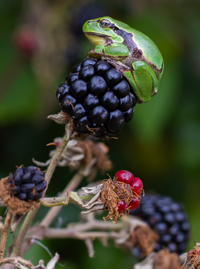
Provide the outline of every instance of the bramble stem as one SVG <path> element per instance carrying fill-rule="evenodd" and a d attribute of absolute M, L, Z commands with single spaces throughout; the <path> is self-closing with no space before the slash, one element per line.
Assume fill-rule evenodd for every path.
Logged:
<path fill-rule="evenodd" d="M 10 223 L 12 216 L 12 215 L 9 211 L 6 216 L 5 223 L 4 222 L 4 227 L 3 231 L 1 235 L 0 248 L 0 262 L 3 259 L 5 250 L 5 246 L 7 238 L 7 234 L 9 229 Z"/>
<path fill-rule="evenodd" d="M 78 185 L 82 179 L 84 175 L 84 170 L 80 169 L 71 180 L 64 190 L 60 196 L 63 197 L 65 197 L 67 193 L 75 189 Z M 51 208 L 39 226 L 44 228 L 49 226 L 60 210 L 61 210 L 62 206 L 59 206 Z"/>
<path fill-rule="evenodd" d="M 51 179 L 57 165 L 60 159 L 62 153 L 66 146 L 68 142 L 71 138 L 72 132 L 71 134 L 70 128 L 66 128 L 66 134 L 63 138 L 63 140 L 59 147 L 57 147 L 56 151 L 49 165 L 45 174 L 45 179 L 49 186 L 49 183 Z M 13 250 L 11 256 L 16 256 L 20 255 L 22 245 L 28 229 L 31 224 L 32 221 L 36 214 L 38 209 L 37 209 L 30 211 L 27 215 L 22 225 L 20 230 L 14 243 Z"/>

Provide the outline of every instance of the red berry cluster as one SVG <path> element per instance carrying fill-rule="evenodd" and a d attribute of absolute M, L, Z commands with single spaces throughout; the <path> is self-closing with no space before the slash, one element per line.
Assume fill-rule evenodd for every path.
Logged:
<path fill-rule="evenodd" d="M 129 185 L 132 189 L 132 191 L 135 196 L 128 205 L 127 203 L 126 205 L 125 201 L 122 200 L 117 202 L 118 210 L 119 212 L 124 211 L 125 211 L 128 209 L 132 210 L 137 208 L 138 207 L 140 203 L 140 199 L 141 199 L 139 195 L 141 194 L 143 187 L 143 183 L 140 178 L 136 177 L 130 172 L 126 170 L 121 170 L 115 173 L 115 180 L 121 182 L 123 182 Z"/>

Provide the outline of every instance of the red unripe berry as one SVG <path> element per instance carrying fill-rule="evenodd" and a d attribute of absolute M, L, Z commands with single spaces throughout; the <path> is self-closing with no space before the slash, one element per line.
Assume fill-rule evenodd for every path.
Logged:
<path fill-rule="evenodd" d="M 118 210 L 119 212 L 124 211 L 127 209 L 127 203 L 126 205 L 125 201 L 121 200 L 123 201 L 118 201 L 117 204 Z"/>
<path fill-rule="evenodd" d="M 131 182 L 134 178 L 133 174 L 130 172 L 126 170 L 121 170 L 117 172 L 116 172 L 115 176 L 115 180 L 126 183 L 126 184 L 130 184 Z"/>
<path fill-rule="evenodd" d="M 131 210 L 133 210 L 137 208 L 139 206 L 140 202 L 140 197 L 134 197 L 129 204 L 128 208 Z"/>
<path fill-rule="evenodd" d="M 136 194 L 140 195 L 141 192 L 143 188 L 143 183 L 141 179 L 137 177 L 136 177 L 131 181 L 130 186 L 133 187 L 133 193 Z"/>

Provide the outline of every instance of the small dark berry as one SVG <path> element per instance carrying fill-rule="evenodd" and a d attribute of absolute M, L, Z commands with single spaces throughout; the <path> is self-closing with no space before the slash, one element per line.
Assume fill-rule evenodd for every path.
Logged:
<path fill-rule="evenodd" d="M 95 65 L 97 61 L 95 61 L 97 60 L 92 58 L 88 58 L 84 60 L 81 65 L 83 67 L 90 65 Z"/>
<path fill-rule="evenodd" d="M 119 104 L 119 100 L 115 94 L 111 91 L 107 91 L 102 97 L 101 100 L 101 104 L 110 111 L 111 111 L 115 110 L 118 106 Z"/>
<path fill-rule="evenodd" d="M 171 210 L 175 212 L 181 210 L 182 209 L 180 204 L 176 203 L 172 203 L 170 207 Z"/>
<path fill-rule="evenodd" d="M 128 95 L 122 98 L 120 98 L 119 102 L 120 100 L 120 103 L 119 107 L 122 111 L 126 111 L 130 109 L 131 107 L 132 109 L 132 97 L 131 99 L 130 95 Z"/>
<path fill-rule="evenodd" d="M 189 231 L 190 226 L 188 222 L 183 222 L 181 225 L 181 227 L 182 231 L 186 232 Z"/>
<path fill-rule="evenodd" d="M 159 222 L 161 222 L 162 218 L 161 214 L 159 213 L 154 213 L 153 211 L 153 215 L 149 217 L 148 222 L 149 223 L 151 227 L 153 227 Z"/>
<path fill-rule="evenodd" d="M 132 100 L 132 107 L 135 107 L 136 103 L 137 105 L 137 100 L 136 96 L 132 93 L 130 91 L 129 95 L 131 96 Z"/>
<path fill-rule="evenodd" d="M 14 183 L 16 186 L 21 185 L 22 180 L 21 177 L 23 177 L 19 175 L 21 174 L 16 174 L 16 176 L 13 175 Z"/>
<path fill-rule="evenodd" d="M 170 234 L 175 235 L 176 235 L 179 230 L 179 225 L 176 223 L 172 225 L 169 229 Z"/>
<path fill-rule="evenodd" d="M 163 218 L 165 222 L 170 223 L 168 224 L 173 224 L 175 222 L 175 218 L 173 213 L 168 213 L 164 214 Z"/>
<path fill-rule="evenodd" d="M 95 94 L 93 95 L 98 95 L 104 93 L 106 91 L 107 87 L 106 81 L 105 81 L 103 77 L 99 76 L 93 76 L 90 81 L 89 80 L 88 86 L 90 93 Z"/>
<path fill-rule="evenodd" d="M 70 89 L 74 97 L 79 98 L 81 98 L 87 95 L 87 86 L 86 82 L 80 79 L 78 80 L 77 80 L 73 83 L 72 84 Z"/>
<path fill-rule="evenodd" d="M 30 183 L 32 179 L 32 175 L 31 172 L 29 172 L 25 173 L 22 177 L 22 184 L 25 183 Z"/>
<path fill-rule="evenodd" d="M 33 200 L 33 201 L 37 199 L 37 194 L 29 193 L 27 195 L 27 200 Z"/>
<path fill-rule="evenodd" d="M 85 116 L 77 120 L 74 120 L 74 125 L 77 130 L 81 132 L 86 132 L 89 130 L 87 129 L 91 127 L 91 122 L 89 121 L 87 116 Z"/>
<path fill-rule="evenodd" d="M 105 74 L 105 76 L 106 82 L 110 85 L 108 86 L 113 86 L 120 82 L 122 78 L 122 74 L 117 70 L 114 68 L 109 69 Z"/>
<path fill-rule="evenodd" d="M 79 73 L 79 78 L 84 80 L 84 81 L 88 82 L 90 79 L 91 78 L 95 75 L 94 66 L 90 65 L 87 66 L 83 67 L 82 67 Z"/>
<path fill-rule="evenodd" d="M 134 112 L 132 107 L 131 109 L 130 107 L 130 109 L 124 112 L 124 120 L 125 122 L 129 122 L 133 117 Z"/>
<path fill-rule="evenodd" d="M 21 200 L 27 200 L 27 194 L 25 193 L 19 193 L 16 197 Z"/>
<path fill-rule="evenodd" d="M 100 137 L 104 137 L 105 133 L 106 133 L 106 129 L 104 125 L 105 124 L 98 125 L 94 123 L 93 122 L 92 127 L 94 130 L 94 134 L 95 132 L 94 136 Z"/>
<path fill-rule="evenodd" d="M 77 102 L 75 98 L 68 94 L 66 95 L 65 95 L 61 101 L 61 106 L 63 111 L 66 112 L 70 112 L 72 108 L 76 103 Z"/>
<path fill-rule="evenodd" d="M 22 167 L 19 167 L 15 172 L 13 175 L 13 177 L 16 182 L 15 185 L 19 185 L 20 184 L 16 184 L 18 181 L 21 182 L 21 177 L 24 173 L 24 172 Z"/>
<path fill-rule="evenodd" d="M 73 119 L 78 119 L 84 116 L 85 116 L 86 112 L 85 109 L 82 104 L 79 103 L 75 105 L 74 108 L 72 108 L 70 115 Z"/>
<path fill-rule="evenodd" d="M 165 213 L 169 212 L 170 210 L 170 206 L 168 205 L 163 205 L 159 206 L 159 208 L 160 212 Z M 160 204 L 159 203 L 159 205 L 160 205 Z"/>
<path fill-rule="evenodd" d="M 29 173 L 34 174 L 36 172 L 37 168 L 38 167 L 33 166 L 29 166 L 24 169 L 24 173 L 26 173 L 31 172 Z"/>
<path fill-rule="evenodd" d="M 32 182 L 33 184 L 37 184 L 44 180 L 44 177 L 40 176 L 42 175 L 36 174 L 32 177 Z"/>
<path fill-rule="evenodd" d="M 116 111 L 110 112 L 110 116 L 108 122 L 106 124 L 107 127 L 111 133 L 116 133 L 120 132 L 124 124 L 124 117 L 123 113 L 119 110 L 114 110 Z"/>
<path fill-rule="evenodd" d="M 108 62 L 104 61 L 101 61 L 97 62 L 97 63 L 95 67 L 95 70 L 98 75 L 104 75 L 106 71 L 107 71 L 112 67 Z"/>
<path fill-rule="evenodd" d="M 88 110 L 89 110 L 95 106 L 99 104 L 99 98 L 97 98 L 97 96 L 92 95 L 94 94 L 88 94 L 85 98 L 83 102 L 83 104 L 87 111 Z"/>
<path fill-rule="evenodd" d="M 177 252 L 177 245 L 174 243 L 172 242 L 168 244 L 167 247 L 168 248 L 170 252 Z"/>
<path fill-rule="evenodd" d="M 181 242 L 185 241 L 185 235 L 182 233 L 180 232 L 176 235 L 175 240 L 177 243 L 183 243 Z"/>
<path fill-rule="evenodd" d="M 40 183 L 36 185 L 35 184 L 35 189 L 37 192 L 41 192 L 44 191 L 47 185 L 47 183 L 48 182 L 44 181 Z"/>
<path fill-rule="evenodd" d="M 20 193 L 21 191 L 21 190 L 20 186 L 15 186 L 12 190 L 13 193 L 16 194 Z"/>
<path fill-rule="evenodd" d="M 93 123 L 97 124 L 101 124 L 106 122 L 109 117 L 109 114 L 107 110 L 102 106 L 97 106 L 93 108 L 90 112 L 90 118 Z"/>
<path fill-rule="evenodd" d="M 178 213 L 175 213 L 175 219 L 179 222 L 183 222 L 184 221 L 186 217 L 184 213 L 180 212 L 176 212 Z"/>
<path fill-rule="evenodd" d="M 155 228 L 156 231 L 160 234 L 165 234 L 167 230 L 167 226 L 166 223 L 162 222 L 161 222 L 157 224 L 156 224 L 154 228 Z"/>
<path fill-rule="evenodd" d="M 44 177 L 45 175 L 43 174 L 45 173 L 37 169 L 35 172 L 35 175 L 41 175 L 39 176 Z"/>
<path fill-rule="evenodd" d="M 172 238 L 173 237 L 169 234 L 164 234 L 160 236 L 160 240 L 161 244 L 164 244 L 165 245 L 171 242 Z"/>
<path fill-rule="evenodd" d="M 81 68 L 81 64 L 76 65 L 73 69 L 72 72 L 75 73 L 79 72 Z"/>
<path fill-rule="evenodd" d="M 72 85 L 72 83 L 79 79 L 79 78 L 78 74 L 74 73 L 72 73 L 66 77 L 67 82 L 71 85 Z"/>
<path fill-rule="evenodd" d="M 62 84 L 58 87 L 56 92 L 56 96 L 60 103 L 61 100 L 65 95 L 69 93 L 70 87 L 67 83 L 64 83 Z"/>
<path fill-rule="evenodd" d="M 22 184 L 21 187 L 21 191 L 24 193 L 28 193 L 32 191 L 35 185 L 31 183 L 26 183 L 28 184 Z"/>
<path fill-rule="evenodd" d="M 123 80 L 116 85 L 111 88 L 112 91 L 120 98 L 122 98 L 129 94 L 130 90 L 130 87 L 127 81 L 125 80 Z"/>

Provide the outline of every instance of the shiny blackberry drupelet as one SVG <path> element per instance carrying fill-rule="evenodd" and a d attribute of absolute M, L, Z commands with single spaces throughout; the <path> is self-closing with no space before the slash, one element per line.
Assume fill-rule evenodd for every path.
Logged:
<path fill-rule="evenodd" d="M 45 176 L 44 173 L 34 166 L 29 166 L 25 168 L 21 166 L 13 173 L 15 174 L 9 176 L 8 181 L 11 184 L 12 188 L 12 193 L 13 193 L 15 197 L 19 198 L 21 200 L 27 201 L 31 200 L 35 201 L 40 199 L 43 195 L 43 192 L 46 188 L 47 184 L 45 180 Z"/>
<path fill-rule="evenodd" d="M 127 80 L 122 75 L 122 74 L 107 62 L 91 58 L 86 58 L 83 62 L 75 67 L 72 72 L 66 77 L 66 81 L 59 86 L 56 93 L 57 98 L 61 106 L 62 111 L 64 112 L 73 119 L 74 129 L 80 133 L 85 134 L 89 134 L 101 138 L 118 135 L 125 123 L 130 121 L 132 118 L 134 113 L 133 108 L 136 104 L 137 100 Z"/>
<path fill-rule="evenodd" d="M 167 247 L 171 252 L 175 252 L 179 254 L 183 253 L 186 247 L 188 240 L 190 236 L 190 227 L 187 214 L 184 211 L 182 205 L 175 202 L 169 197 L 158 195 L 154 195 L 146 194 L 141 200 L 140 206 L 135 210 L 130 210 L 130 215 L 139 216 L 143 220 L 149 224 L 151 228 L 155 230 L 159 236 L 159 239 L 155 246 L 155 251 L 158 251 L 164 247 Z"/>

